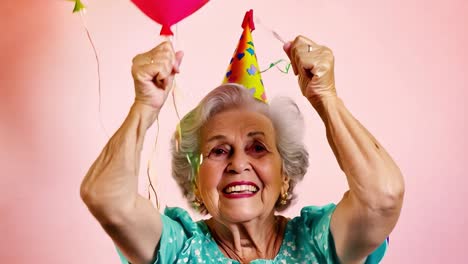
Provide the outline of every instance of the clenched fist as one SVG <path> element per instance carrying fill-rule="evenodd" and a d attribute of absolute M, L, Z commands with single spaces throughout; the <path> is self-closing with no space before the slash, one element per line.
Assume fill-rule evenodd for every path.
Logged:
<path fill-rule="evenodd" d="M 312 104 L 314 106 L 320 105 L 324 99 L 337 96 L 335 87 L 334 72 L 334 57 L 332 52 L 328 47 L 322 46 L 303 36 L 299 36 L 293 41 L 285 44 L 283 48 L 289 57 L 295 74 L 298 75 L 298 80 L 302 93 Z"/>
<path fill-rule="evenodd" d="M 179 72 L 179 68 L 183 55 L 182 51 L 175 53 L 171 42 L 165 41 L 150 51 L 138 55 L 133 59 L 132 72 L 135 88 L 135 102 L 149 106 L 158 113 L 165 101 L 172 87 L 175 74 Z"/>

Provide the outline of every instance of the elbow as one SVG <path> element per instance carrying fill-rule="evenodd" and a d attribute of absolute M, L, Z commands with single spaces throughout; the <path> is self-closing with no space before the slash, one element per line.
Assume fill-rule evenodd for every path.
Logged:
<path fill-rule="evenodd" d="M 91 197 L 89 187 L 87 185 L 85 180 L 81 183 L 80 188 L 80 197 L 82 201 L 86 204 L 90 199 Z"/>
<path fill-rule="evenodd" d="M 83 181 L 80 186 L 80 197 L 83 202 L 87 205 L 89 209 L 96 207 L 99 203 L 98 204 L 99 199 L 96 191 L 92 184 L 89 181 L 87 176 Z"/>
<path fill-rule="evenodd" d="M 125 216 L 129 215 L 128 212 L 130 210 L 130 206 L 126 203 L 122 202 L 122 200 L 115 197 L 113 198 L 107 195 L 102 195 L 96 187 L 90 184 L 85 181 L 84 180 L 80 187 L 80 196 L 82 200 L 87 207 L 90 212 L 102 226 L 115 226 L 125 220 Z"/>
<path fill-rule="evenodd" d="M 397 212 L 399 213 L 402 207 L 403 202 L 404 198 L 404 187 L 402 184 L 402 186 L 395 189 L 390 190 L 386 190 L 385 192 L 380 193 L 377 199 L 378 203 L 376 204 L 375 209 L 382 212 L 394 213 Z"/>
<path fill-rule="evenodd" d="M 381 177 L 382 181 L 376 186 L 370 190 L 364 190 L 365 195 L 362 197 L 366 197 L 361 200 L 371 211 L 378 212 L 381 214 L 392 214 L 397 213 L 398 215 L 401 210 L 404 198 L 405 191 L 405 187 L 403 177 L 400 172 L 392 175 L 388 175 L 385 177 Z"/>
<path fill-rule="evenodd" d="M 383 201 L 384 199 L 383 207 L 384 209 L 393 210 L 397 209 L 399 213 L 402 206 L 404 198 L 405 190 L 405 186 L 403 176 L 398 168 L 398 170 L 388 177 L 388 181 L 385 188 L 382 191 Z"/>
<path fill-rule="evenodd" d="M 381 191 L 378 195 L 377 199 L 377 203 L 374 209 L 386 214 L 392 214 L 397 213 L 398 215 L 401 210 L 403 203 L 405 190 L 404 189 L 404 184 L 402 183 L 397 186 L 393 186 L 390 188 Z"/>
<path fill-rule="evenodd" d="M 101 212 L 105 206 L 99 198 L 95 190 L 91 185 L 84 180 L 81 185 L 80 188 L 80 197 L 91 213 L 99 220 L 100 220 L 101 216 L 106 215 L 102 213 Z"/>
<path fill-rule="evenodd" d="M 83 179 L 80 186 L 80 197 L 83 202 L 89 207 L 94 205 L 96 200 L 97 201 L 98 201 L 96 193 L 97 193 L 96 188 L 97 190 L 96 183 L 96 175 L 94 171 L 95 164 L 93 164 Z"/>

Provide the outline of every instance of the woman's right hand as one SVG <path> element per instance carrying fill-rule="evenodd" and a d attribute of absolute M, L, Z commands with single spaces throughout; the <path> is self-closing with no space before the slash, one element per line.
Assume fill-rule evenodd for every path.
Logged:
<path fill-rule="evenodd" d="M 135 90 L 135 103 L 142 104 L 148 106 L 153 110 L 158 113 L 166 100 L 173 84 L 175 74 L 179 73 L 179 69 L 183 56 L 183 52 L 181 51 L 175 52 L 171 42 L 166 41 L 149 51 L 135 56 L 133 60 L 132 71 L 132 75 L 134 80 Z"/>

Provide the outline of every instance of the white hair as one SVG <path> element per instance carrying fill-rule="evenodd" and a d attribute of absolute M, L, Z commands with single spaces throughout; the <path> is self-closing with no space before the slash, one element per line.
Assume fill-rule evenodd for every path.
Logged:
<path fill-rule="evenodd" d="M 229 83 L 219 86 L 202 99 L 198 106 L 188 113 L 181 121 L 171 141 L 172 153 L 172 174 L 190 205 L 203 214 L 208 213 L 203 205 L 195 205 L 196 198 L 194 192 L 195 181 L 198 171 L 200 152 L 200 131 L 202 126 L 212 117 L 218 113 L 235 108 L 240 108 L 261 113 L 270 119 L 276 132 L 276 145 L 282 160 L 283 172 L 290 178 L 287 201 L 285 205 L 277 202 L 275 208 L 279 211 L 286 209 L 296 196 L 293 192 L 295 186 L 304 176 L 309 165 L 308 154 L 303 143 L 304 123 L 303 117 L 298 107 L 290 98 L 284 97 L 276 98 L 267 104 L 255 99 L 247 89 L 237 84 Z M 181 132 L 181 141 L 176 140 Z"/>

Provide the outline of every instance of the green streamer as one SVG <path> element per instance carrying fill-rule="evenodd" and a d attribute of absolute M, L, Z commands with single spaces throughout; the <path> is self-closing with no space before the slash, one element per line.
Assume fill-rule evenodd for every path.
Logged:
<path fill-rule="evenodd" d="M 192 170 L 192 181 L 195 182 L 196 175 L 198 174 L 200 166 L 203 161 L 203 157 L 201 154 L 193 153 L 188 153 L 186 156 L 186 157 L 188 161 L 191 166 Z"/>
<path fill-rule="evenodd" d="M 268 68 L 260 72 L 263 73 L 269 70 L 274 67 L 275 67 L 280 71 L 283 73 L 287 74 L 289 71 L 291 67 L 291 63 L 283 59 L 281 59 L 275 62 L 270 64 Z M 287 63 L 285 67 L 284 65 L 284 68 L 282 68 L 277 64 L 281 64 L 279 63 Z"/>
<path fill-rule="evenodd" d="M 75 0 L 75 7 L 74 5 L 73 13 L 79 12 L 87 7 L 79 0 Z"/>

